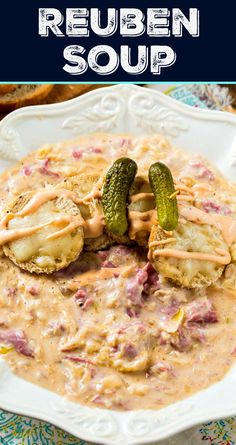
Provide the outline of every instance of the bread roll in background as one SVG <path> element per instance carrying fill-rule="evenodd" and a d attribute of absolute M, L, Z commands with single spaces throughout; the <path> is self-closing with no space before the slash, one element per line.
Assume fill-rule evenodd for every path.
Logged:
<path fill-rule="evenodd" d="M 0 84 L 0 119 L 4 117 L 8 113 L 23 106 L 42 104 L 48 104 L 62 102 L 73 98 L 93 89 L 99 88 L 103 86 L 98 84 L 94 85 L 86 84 L 55 84 L 57 85 L 49 84 Z"/>
<path fill-rule="evenodd" d="M 16 85 L 14 84 L 0 84 L 0 95 L 3 95 L 13 91 L 16 89 Z"/>
<path fill-rule="evenodd" d="M 88 91 L 94 87 L 94 85 L 84 84 L 55 84 L 53 88 L 49 95 L 45 98 L 44 103 L 55 103 L 65 101 L 71 99 L 80 95 L 87 91 Z"/>
<path fill-rule="evenodd" d="M 6 113 L 23 106 L 32 105 L 41 103 L 53 88 L 53 85 L 48 85 L 26 84 L 17 84 L 13 90 L 0 94 L 0 113 Z M 6 86 L 5 84 L 1 87 Z"/>
<path fill-rule="evenodd" d="M 236 85 L 234 84 L 226 84 L 225 86 L 228 88 L 232 97 L 232 105 L 235 109 L 236 107 Z"/>

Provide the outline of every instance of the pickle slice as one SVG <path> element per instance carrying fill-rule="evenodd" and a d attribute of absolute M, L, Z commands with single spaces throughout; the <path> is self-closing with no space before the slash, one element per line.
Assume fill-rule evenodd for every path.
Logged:
<path fill-rule="evenodd" d="M 173 179 L 171 172 L 168 167 L 164 164 L 160 162 L 155 162 L 157 163 L 152 164 L 149 170 L 149 179 L 153 194 L 155 198 L 159 225 L 165 230 L 170 231 L 175 229 L 178 223 L 178 209 L 175 189 Z"/>
<path fill-rule="evenodd" d="M 137 170 L 137 165 L 133 160 L 124 157 L 116 160 L 107 173 L 105 184 L 103 189 L 102 202 L 106 226 L 108 231 L 117 236 L 123 236 L 126 232 L 128 228 L 127 211 L 127 204 L 129 193 L 129 191 L 135 177 Z"/>

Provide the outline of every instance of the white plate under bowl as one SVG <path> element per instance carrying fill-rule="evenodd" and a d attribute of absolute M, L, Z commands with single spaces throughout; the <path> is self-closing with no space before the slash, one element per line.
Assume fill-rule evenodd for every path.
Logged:
<path fill-rule="evenodd" d="M 92 132 L 131 133 L 137 135 L 160 133 L 169 136 L 173 143 L 193 152 L 199 152 L 205 155 L 212 161 L 231 179 L 236 178 L 236 117 L 228 113 L 195 109 L 180 103 L 158 92 L 132 85 L 119 85 L 93 91 L 70 101 L 54 105 L 46 105 L 23 108 L 10 114 L 0 123 L 0 169 L 8 167 L 32 150 L 46 143 L 59 142 Z M 12 412 L 37 418 L 50 422 L 84 440 L 109 445 L 131 445 L 152 443 L 171 436 L 180 431 L 202 422 L 218 418 L 236 415 L 236 366 L 228 373 L 222 381 L 186 399 L 161 410 L 144 410 L 124 412 L 86 407 L 72 403 L 51 392 L 20 379 L 11 373 L 6 362 L 0 359 L 0 407 Z"/>

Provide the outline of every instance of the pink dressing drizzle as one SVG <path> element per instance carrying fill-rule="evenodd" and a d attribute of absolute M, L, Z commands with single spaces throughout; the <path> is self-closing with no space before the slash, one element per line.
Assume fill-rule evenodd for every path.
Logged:
<path fill-rule="evenodd" d="M 225 241 L 229 246 L 236 241 L 236 220 L 229 216 L 214 214 L 214 216 L 203 211 L 195 207 L 191 206 L 183 206 L 181 205 L 179 209 L 180 215 L 190 221 L 194 222 L 198 224 L 207 224 L 215 227 L 219 229 L 222 233 L 222 235 Z"/>
<path fill-rule="evenodd" d="M 181 259 L 190 259 L 203 260 L 215 262 L 220 264 L 225 265 L 229 264 L 231 261 L 231 257 L 228 251 L 221 249 L 216 248 L 215 251 L 220 255 L 208 254 L 201 252 L 191 252 L 183 251 L 175 249 L 157 249 L 153 252 L 153 256 L 160 256 L 173 257 Z"/>

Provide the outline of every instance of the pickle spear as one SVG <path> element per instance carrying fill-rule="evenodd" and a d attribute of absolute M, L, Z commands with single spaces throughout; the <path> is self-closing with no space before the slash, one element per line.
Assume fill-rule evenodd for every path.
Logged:
<path fill-rule="evenodd" d="M 157 163 L 152 164 L 149 170 L 149 179 L 152 191 L 154 195 L 156 203 L 157 213 L 159 225 L 166 231 L 170 231 L 175 229 L 178 223 L 178 209 L 175 189 L 173 179 L 171 172 L 168 167 L 164 164 L 160 162 L 155 162 Z"/>
<path fill-rule="evenodd" d="M 133 160 L 124 157 L 116 160 L 107 173 L 105 183 L 103 190 L 102 201 L 106 226 L 108 231 L 117 236 L 123 236 L 126 232 L 128 228 L 127 213 L 127 204 L 129 192 L 137 171 L 137 165 Z"/>

